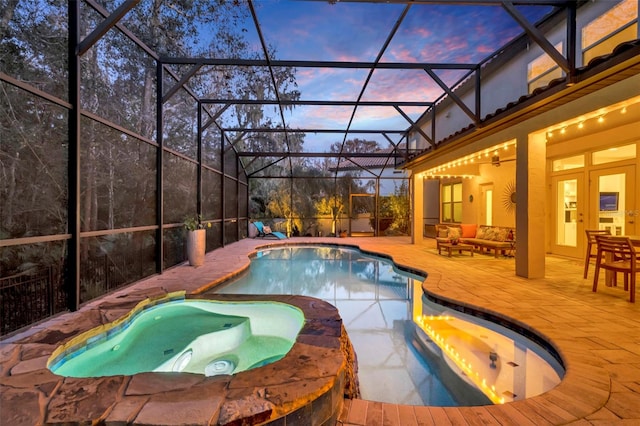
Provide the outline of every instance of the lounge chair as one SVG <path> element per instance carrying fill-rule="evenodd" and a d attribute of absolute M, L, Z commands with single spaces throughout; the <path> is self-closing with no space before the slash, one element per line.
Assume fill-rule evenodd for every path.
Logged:
<path fill-rule="evenodd" d="M 257 237 L 262 238 L 267 238 L 271 237 L 279 239 L 287 239 L 288 237 L 284 234 L 280 232 L 276 231 L 271 231 L 269 227 L 265 227 L 265 225 L 261 222 L 252 222 L 256 228 L 258 232 Z"/>

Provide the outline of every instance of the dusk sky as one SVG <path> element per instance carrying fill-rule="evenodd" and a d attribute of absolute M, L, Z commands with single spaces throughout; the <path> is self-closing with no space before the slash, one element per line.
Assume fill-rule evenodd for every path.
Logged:
<path fill-rule="evenodd" d="M 254 4 L 266 44 L 275 47 L 275 60 L 331 61 L 351 61 L 374 62 L 395 23 L 402 17 L 405 5 L 400 4 L 339 2 L 332 4 L 322 1 L 256 0 Z M 470 6 L 415 4 L 410 8 L 399 29 L 382 56 L 381 62 L 419 62 L 475 64 L 524 31 L 511 16 L 499 6 Z M 378 101 L 392 100 L 411 101 L 434 101 L 443 91 L 423 70 L 379 70 L 374 71 L 361 100 Z M 369 69 L 354 69 L 301 68 L 295 73 L 302 100 L 356 100 L 363 89 Z M 290 128 L 345 128 L 353 112 L 353 107 L 298 107 L 285 115 Z M 359 107 L 352 123 L 351 129 L 406 129 L 410 124 L 392 107 Z M 331 141 L 342 141 L 343 135 L 308 135 L 304 146 L 307 151 L 326 151 Z M 517 9 L 534 23 L 551 11 L 550 7 L 528 6 Z M 435 73 L 446 83 L 450 84 L 460 79 L 467 71 L 447 71 L 439 70 Z M 251 23 L 247 23 L 247 38 L 261 51 L 259 41 Z M 403 107 L 403 111 L 416 120 L 425 108 Z M 353 136 L 363 138 L 367 135 Z"/>

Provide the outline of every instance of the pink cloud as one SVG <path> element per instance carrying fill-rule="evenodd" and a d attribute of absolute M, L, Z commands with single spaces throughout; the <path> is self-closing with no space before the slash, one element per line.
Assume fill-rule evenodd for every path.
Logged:
<path fill-rule="evenodd" d="M 395 61 L 413 63 L 418 62 L 418 60 L 415 56 L 412 51 L 403 47 L 397 49 L 393 49 L 389 52 L 389 56 Z"/>

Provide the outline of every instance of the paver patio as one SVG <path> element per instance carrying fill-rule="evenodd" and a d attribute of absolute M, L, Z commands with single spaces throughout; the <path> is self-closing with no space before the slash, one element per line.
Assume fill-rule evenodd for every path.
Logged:
<path fill-rule="evenodd" d="M 420 245 L 411 245 L 408 237 L 382 237 L 378 238 L 293 238 L 283 241 L 246 239 L 209 253 L 204 266 L 197 268 L 181 265 L 84 306 L 79 312 L 85 312 L 108 300 L 159 287 L 166 291 L 185 290 L 196 293 L 239 272 L 249 264 L 248 254 L 258 247 L 307 242 L 357 245 L 364 250 L 389 255 L 400 265 L 425 271 L 430 275 L 423 286 L 426 290 L 440 297 L 485 310 L 510 319 L 522 326 L 534 329 L 554 345 L 564 360 L 567 371 L 565 378 L 558 387 L 540 396 L 507 404 L 482 407 L 436 407 L 404 406 L 359 400 L 346 400 L 339 424 L 344 425 L 511 424 L 515 425 L 532 424 L 640 424 L 640 304 L 630 304 L 622 286 L 612 288 L 600 285 L 596 294 L 591 291 L 592 269 L 587 280 L 582 279 L 583 261 L 552 256 L 546 258 L 546 278 L 530 280 L 514 276 L 514 259 L 484 255 L 447 257 L 438 256 L 434 240 L 426 240 Z M 79 313 L 68 313 L 35 326 L 2 342 L 0 349 L 0 375 L 5 377 L 30 367 L 31 360 L 13 361 L 11 369 L 6 368 L 9 348 L 19 345 L 20 340 L 39 331 L 73 319 Z"/>

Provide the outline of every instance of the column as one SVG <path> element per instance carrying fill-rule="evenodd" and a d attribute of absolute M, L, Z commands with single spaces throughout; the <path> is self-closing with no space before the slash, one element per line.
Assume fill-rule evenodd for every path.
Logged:
<path fill-rule="evenodd" d="M 546 202 L 546 138 L 543 131 L 536 134 L 516 134 L 517 145 L 516 180 L 516 232 L 517 246 L 515 264 L 516 262 L 516 275 L 527 278 L 543 278 L 545 274 L 545 258 L 546 246 L 545 242 L 546 226 L 545 220 Z"/>
<path fill-rule="evenodd" d="M 411 240 L 412 244 L 421 244 L 423 240 L 424 195 L 424 191 L 423 178 L 421 174 L 412 174 L 411 178 L 411 192 L 412 196 L 411 217 L 412 235 Z"/>

